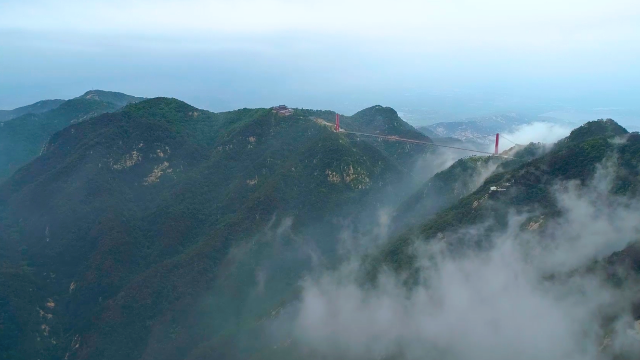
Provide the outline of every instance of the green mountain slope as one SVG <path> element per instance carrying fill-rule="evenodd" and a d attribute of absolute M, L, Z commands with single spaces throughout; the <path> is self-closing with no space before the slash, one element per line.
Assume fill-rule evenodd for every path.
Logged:
<path fill-rule="evenodd" d="M 246 109 L 216 114 L 197 109 L 175 99 L 157 98 L 128 105 L 120 111 L 77 122 L 52 135 L 41 156 L 19 170 L 0 187 L 0 260 L 7 264 L 1 279 L 11 292 L 0 294 L 0 309 L 13 326 L 31 330 L 11 332 L 5 354 L 19 354 L 18 358 L 67 359 L 187 359 L 195 349 L 220 349 L 216 342 L 242 325 L 267 314 L 294 291 L 302 269 L 311 265 L 306 258 L 286 259 L 287 241 L 304 246 L 304 241 L 279 229 L 292 217 L 292 229 L 330 219 L 333 212 L 362 199 L 407 174 L 394 159 L 366 141 L 352 141 L 298 110 L 289 116 L 281 116 L 268 109 Z M 284 274 L 270 282 L 263 295 L 250 298 L 258 284 L 256 266 L 280 253 L 272 270 Z M 36 292 L 23 293 L 18 282 L 38 284 Z M 241 248 L 244 255 L 236 262 L 228 259 Z"/>
<path fill-rule="evenodd" d="M 400 118 L 395 110 L 389 107 L 383 107 L 378 105 L 360 111 L 352 116 L 341 119 L 341 126 L 343 126 L 351 131 L 360 132 L 368 132 L 376 134 L 396 136 L 409 139 L 416 140 L 428 141 L 429 138 L 418 131 Z"/>
<path fill-rule="evenodd" d="M 90 90 L 78 98 L 94 100 L 105 102 L 117 105 L 118 107 L 122 107 L 131 103 L 140 101 L 146 99 L 142 97 L 137 97 L 118 92 L 99 90 Z"/>
<path fill-rule="evenodd" d="M 493 224 L 482 233 L 474 234 L 473 244 L 463 244 L 467 246 L 480 246 L 491 237 L 491 233 L 504 228 L 510 211 L 522 212 L 527 211 L 538 213 L 540 217 L 533 220 L 554 218 L 561 213 L 552 194 L 552 188 L 558 181 L 575 180 L 585 183 L 593 176 L 598 165 L 607 157 L 617 158 L 618 169 L 612 185 L 612 193 L 636 196 L 640 187 L 640 135 L 634 133 L 630 134 L 613 121 L 609 119 L 590 122 L 576 129 L 566 138 L 558 142 L 550 152 L 543 156 L 510 169 L 490 176 L 477 190 L 461 199 L 452 206 L 440 212 L 432 219 L 422 223 L 416 228 L 400 236 L 391 242 L 384 251 L 369 264 L 375 269 L 382 264 L 388 264 L 399 270 L 411 268 L 415 259 L 409 250 L 411 240 L 417 237 L 427 239 L 445 236 L 448 232 L 482 223 Z M 457 242 L 447 242 L 447 245 L 453 248 L 464 245 Z"/>
<path fill-rule="evenodd" d="M 100 91 L 90 91 L 81 96 L 64 102 L 53 109 L 39 113 L 31 113 L 23 115 L 0 124 L 0 181 L 4 180 L 17 169 L 40 154 L 51 135 L 73 123 L 81 121 L 103 113 L 115 111 L 128 103 L 143 99 L 119 93 Z"/>
<path fill-rule="evenodd" d="M 526 146 L 518 146 L 502 153 L 504 155 L 513 156 L 513 159 L 489 156 L 472 156 L 464 158 L 458 160 L 448 168 L 434 175 L 419 189 L 399 206 L 393 221 L 395 227 L 401 229 L 424 221 L 439 211 L 453 204 L 477 189 L 490 174 L 499 173 L 514 168 L 543 154 L 544 145 L 532 143 Z"/>
<path fill-rule="evenodd" d="M 33 104 L 21 107 L 11 110 L 0 110 L 0 122 L 6 121 L 30 113 L 37 114 L 51 110 L 56 108 L 66 100 L 54 99 L 52 100 L 45 100 L 39 101 Z"/>
<path fill-rule="evenodd" d="M 628 134 L 628 131 L 611 119 L 599 119 L 601 120 L 588 122 L 573 130 L 569 136 L 558 142 L 558 147 L 567 144 L 573 144 L 585 141 L 597 137 L 610 137 Z"/>

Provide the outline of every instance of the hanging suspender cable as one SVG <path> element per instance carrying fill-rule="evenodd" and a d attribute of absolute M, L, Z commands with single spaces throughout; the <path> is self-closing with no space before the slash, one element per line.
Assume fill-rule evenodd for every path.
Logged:
<path fill-rule="evenodd" d="M 503 134 L 500 134 L 500 136 L 501 138 L 506 140 L 510 142 L 515 145 L 519 145 L 518 144 L 505 137 Z"/>

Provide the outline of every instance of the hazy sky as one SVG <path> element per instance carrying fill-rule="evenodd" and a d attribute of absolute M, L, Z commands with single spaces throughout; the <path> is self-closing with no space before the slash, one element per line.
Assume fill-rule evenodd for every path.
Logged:
<path fill-rule="evenodd" d="M 283 103 L 300 107 L 333 108 L 347 112 L 376 103 L 410 109 L 459 108 L 459 114 L 526 109 L 551 111 L 564 106 L 594 108 L 633 107 L 640 96 L 640 4 L 637 0 L 435 1 L 419 0 L 213 0 L 151 1 L 1 0 L 0 13 L 0 108 L 11 108 L 44 98 L 70 98 L 92 88 L 121 91 L 142 96 L 174 96 L 201 107 L 218 110 Z"/>

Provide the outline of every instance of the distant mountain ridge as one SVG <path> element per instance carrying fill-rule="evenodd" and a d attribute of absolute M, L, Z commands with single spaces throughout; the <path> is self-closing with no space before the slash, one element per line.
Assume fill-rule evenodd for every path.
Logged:
<path fill-rule="evenodd" d="M 23 106 L 12 110 L 0 110 L 0 122 L 6 121 L 23 115 L 31 113 L 36 114 L 48 111 L 56 108 L 66 100 L 54 99 L 52 100 L 45 100 L 39 101 L 30 105 Z"/>
<path fill-rule="evenodd" d="M 492 136 L 499 133 L 513 132 L 517 127 L 535 122 L 541 122 L 558 123 L 570 126 L 576 126 L 576 124 L 553 118 L 547 117 L 540 117 L 532 118 L 513 113 L 507 114 L 465 119 L 460 121 L 446 122 L 441 122 L 426 126 L 420 127 L 419 130 L 428 135 L 433 134 L 439 137 L 448 137 L 463 140 L 472 140 L 479 143 L 488 144 L 493 142 Z"/>
<path fill-rule="evenodd" d="M 142 101 L 148 98 L 133 96 L 118 92 L 99 90 L 90 90 L 77 98 L 82 98 L 106 102 L 114 104 L 119 107 L 122 107 L 131 103 Z"/>
<path fill-rule="evenodd" d="M 0 182 L 17 169 L 39 155 L 51 135 L 73 123 L 79 122 L 104 113 L 115 111 L 130 103 L 140 101 L 145 98 L 137 97 L 115 92 L 91 90 L 78 97 L 62 102 L 52 109 L 38 113 L 28 113 L 0 123 Z"/>
<path fill-rule="evenodd" d="M 24 106 L 11 110 L 0 110 L 0 122 L 6 121 L 27 114 L 39 114 L 56 108 L 68 100 L 58 99 L 52 99 L 50 100 L 42 100 L 32 104 Z M 76 98 L 83 98 L 97 100 L 112 103 L 121 107 L 133 101 L 139 101 L 145 98 L 133 97 L 122 93 L 100 90 L 91 90 Z"/>

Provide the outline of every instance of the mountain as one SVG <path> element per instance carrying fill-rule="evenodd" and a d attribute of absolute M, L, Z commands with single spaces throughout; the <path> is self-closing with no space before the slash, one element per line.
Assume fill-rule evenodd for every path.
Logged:
<path fill-rule="evenodd" d="M 637 197 L 640 184 L 640 134 L 628 133 L 611 120 L 598 120 L 576 129 L 564 140 L 547 150 L 536 144 L 507 151 L 505 155 L 516 156 L 522 151 L 522 160 L 498 162 L 498 166 L 475 191 L 460 198 L 455 197 L 435 215 L 418 221 L 416 226 L 384 243 L 356 265 L 351 262 L 336 270 L 327 270 L 315 279 L 305 281 L 289 306 L 277 305 L 271 318 L 273 332 L 283 331 L 277 326 L 294 316 L 294 326 L 270 347 L 250 358 L 258 359 L 333 358 L 364 358 L 406 359 L 406 354 L 444 351 L 445 358 L 460 359 L 472 358 L 466 340 L 482 340 L 478 347 L 486 356 L 498 351 L 502 359 L 501 342 L 512 335 L 503 333 L 502 327 L 543 326 L 541 332 L 577 335 L 576 349 L 583 349 L 590 340 L 589 351 L 613 359 L 635 359 L 637 351 L 620 356 L 621 348 L 637 349 L 640 343 L 624 343 L 620 341 L 637 342 L 640 313 L 640 254 L 638 250 Z M 473 180 L 464 177 L 477 172 L 476 162 L 483 166 L 499 159 L 478 157 L 461 161 L 431 179 L 425 188 L 437 187 L 431 195 L 455 192 L 457 183 Z M 565 270 L 544 274 L 544 282 L 530 279 L 534 274 L 527 271 L 536 261 L 542 270 L 552 262 Z M 513 237 L 532 242 L 522 245 L 527 251 L 522 259 L 512 251 L 512 242 L 500 248 L 500 241 Z M 202 349 L 192 359 L 215 358 L 221 354 Z M 573 339 L 562 336 L 560 349 L 573 351 Z M 629 245 L 618 251 L 621 237 L 628 236 Z M 597 240 L 605 252 L 591 253 Z M 537 342 L 530 354 L 535 360 L 540 352 Z M 551 318 L 539 320 L 528 315 L 532 310 L 538 316 Z M 585 258 L 583 263 L 573 263 L 572 256 Z M 455 355 L 461 346 L 468 357 Z M 532 333 L 527 331 L 523 337 L 527 345 Z M 607 300 L 599 307 L 592 307 L 592 302 Z M 603 219 L 614 222 L 611 228 L 602 223 Z M 487 338 L 498 346 L 485 347 Z M 579 318 L 558 311 L 580 313 Z M 495 331 L 486 336 L 488 325 Z"/>
<path fill-rule="evenodd" d="M 377 105 L 362 110 L 351 116 L 340 116 L 340 126 L 343 131 L 390 136 L 419 141 L 427 143 L 433 143 L 431 139 L 400 118 L 397 112 L 393 108 Z M 395 142 L 365 135 L 350 134 L 348 138 L 357 141 L 364 141 L 373 145 L 396 160 L 404 168 L 410 170 L 417 156 L 423 155 L 433 150 L 431 146 L 401 142 Z M 330 127 L 335 123 L 335 112 L 323 111 L 303 110 L 305 114 L 324 122 Z"/>
<path fill-rule="evenodd" d="M 341 127 L 343 125 L 351 131 L 360 132 L 368 132 L 376 134 L 380 134 L 390 136 L 396 136 L 413 140 L 429 141 L 429 138 L 418 131 L 412 126 L 402 120 L 394 109 L 378 105 L 360 111 L 349 117 L 344 117 L 341 121 Z"/>
<path fill-rule="evenodd" d="M 0 110 L 0 122 L 12 119 L 30 113 L 37 114 L 51 110 L 56 108 L 66 100 L 55 99 L 53 100 L 45 100 L 39 101 L 33 104 L 21 107 L 11 110 Z"/>
<path fill-rule="evenodd" d="M 313 243 L 297 232 L 315 223 L 326 229 L 341 214 L 376 212 L 358 205 L 370 194 L 375 194 L 408 174 L 394 156 L 368 141 L 352 141 L 348 134 L 337 134 L 318 116 L 321 112 L 294 110 L 287 117 L 268 109 L 244 109 L 222 113 L 206 112 L 175 99 L 155 98 L 130 104 L 118 111 L 75 122 L 50 136 L 41 154 L 0 185 L 0 285 L 5 290 L 0 295 L 2 356 L 17 359 L 193 359 L 205 355 L 215 358 L 231 357 L 226 351 L 239 351 L 226 343 L 230 335 L 237 342 L 248 336 L 244 355 L 257 351 L 265 344 L 256 337 L 256 323 L 294 295 L 302 273 L 312 265 L 308 254 L 315 245 L 324 254 L 337 253 L 335 241 Z M 391 109 L 367 111 L 346 121 L 345 126 L 371 132 L 394 117 Z M 426 139 L 402 124 L 390 123 L 398 132 Z M 98 100 L 84 97 L 74 103 L 105 104 Z M 342 229 L 334 226 L 333 237 Z"/>
<path fill-rule="evenodd" d="M 146 99 L 142 97 L 137 97 L 118 92 L 107 91 L 99 90 L 90 90 L 85 93 L 78 98 L 101 101 L 107 103 L 115 104 L 116 106 L 121 107 L 131 103 L 140 101 Z"/>
<path fill-rule="evenodd" d="M 609 138 L 623 136 L 629 133 L 626 129 L 611 119 L 599 119 L 601 120 L 588 122 L 577 128 L 571 132 L 570 136 L 566 137 L 557 143 L 559 148 L 565 145 L 575 144 L 589 140 L 595 137 L 605 137 Z"/>
<path fill-rule="evenodd" d="M 587 123 L 572 131 L 568 137 L 560 141 L 547 154 L 509 170 L 495 173 L 487 178 L 477 190 L 462 198 L 452 206 L 441 211 L 429 220 L 391 241 L 373 264 L 388 263 L 398 270 L 412 267 L 414 257 L 408 252 L 411 239 L 417 237 L 432 239 L 463 227 L 490 222 L 497 225 L 485 234 L 476 234 L 472 246 L 479 246 L 490 237 L 491 233 L 503 228 L 509 211 L 532 211 L 539 214 L 536 219 L 551 219 L 561 214 L 557 203 L 552 196 L 552 187 L 559 181 L 568 181 L 575 180 L 584 183 L 596 173 L 597 165 L 609 157 L 617 158 L 619 169 L 612 180 L 612 193 L 637 196 L 640 185 L 640 135 L 628 132 L 614 121 L 601 119 Z M 464 246 L 460 241 L 446 243 L 451 247 Z"/>
<path fill-rule="evenodd" d="M 533 143 L 526 146 L 520 145 L 504 151 L 501 155 L 513 157 L 511 158 L 488 156 L 478 156 L 474 155 L 465 157 L 458 160 L 449 167 L 433 176 L 419 189 L 399 206 L 392 222 L 394 226 L 399 229 L 424 221 L 439 211 L 453 204 L 474 191 L 492 174 L 500 173 L 518 166 L 525 162 L 532 160 L 540 156 L 545 152 L 544 145 Z"/>
<path fill-rule="evenodd" d="M 102 113 L 115 111 L 129 103 L 143 100 L 140 98 L 119 93 L 96 90 L 92 90 L 79 97 L 63 102 L 53 109 L 39 113 L 29 113 L 4 122 L 0 123 L 0 181 L 6 178 L 20 167 L 40 154 L 51 135 L 71 124 L 82 121 Z"/>

